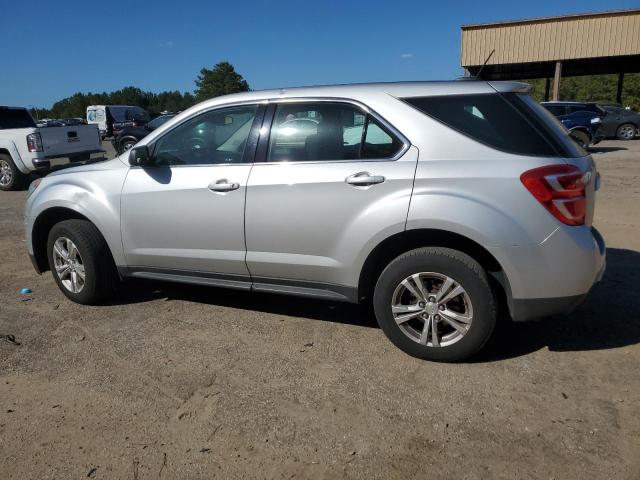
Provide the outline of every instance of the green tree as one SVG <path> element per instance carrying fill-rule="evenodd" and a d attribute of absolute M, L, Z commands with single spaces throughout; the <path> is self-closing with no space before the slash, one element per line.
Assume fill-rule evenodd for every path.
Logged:
<path fill-rule="evenodd" d="M 561 79 L 560 90 L 560 99 L 566 101 L 588 101 L 604 103 L 615 103 L 617 90 L 618 75 L 590 75 L 592 76 L 564 77 Z M 640 73 L 632 73 L 630 74 L 625 74 L 622 96 L 622 103 L 624 107 L 628 106 L 636 110 L 640 110 Z M 532 96 L 538 101 L 543 101 L 545 92 L 545 79 L 537 79 L 533 80 L 524 80 L 533 86 Z"/>
<path fill-rule="evenodd" d="M 230 63 L 225 61 L 217 64 L 211 69 L 203 68 L 195 81 L 196 87 L 195 95 L 197 100 L 201 101 L 223 95 L 240 92 L 244 92 L 249 90 L 248 84 L 241 75 L 236 72 L 234 68 Z"/>

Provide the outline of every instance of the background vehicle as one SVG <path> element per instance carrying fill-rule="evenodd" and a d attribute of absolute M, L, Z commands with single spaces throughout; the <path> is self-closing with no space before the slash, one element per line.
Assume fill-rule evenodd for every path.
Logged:
<path fill-rule="evenodd" d="M 604 138 L 602 127 L 603 118 L 606 118 L 607 112 L 598 105 L 591 103 L 567 102 L 542 102 L 543 106 L 559 119 L 562 124 L 569 130 L 571 136 L 584 148 L 597 144 Z"/>
<path fill-rule="evenodd" d="M 104 152 L 101 147 L 100 138 L 96 127 L 87 125 L 50 127 L 38 128 L 29 111 L 23 108 L 11 107 L 0 107 L 0 190 L 13 190 L 18 189 L 25 185 L 28 175 L 32 172 L 49 172 L 53 162 L 75 162 L 88 160 L 93 156 L 101 156 Z"/>
<path fill-rule="evenodd" d="M 132 146 L 151 132 L 173 118 L 176 114 L 165 114 L 159 116 L 148 122 L 144 123 L 137 119 L 133 119 L 133 125 L 122 129 L 116 138 L 112 139 L 112 144 L 117 152 L 120 153 L 130 149 Z"/>
<path fill-rule="evenodd" d="M 605 137 L 610 138 L 614 137 L 620 140 L 630 140 L 634 138 L 638 135 L 638 128 L 640 128 L 640 113 L 633 110 L 614 106 L 604 106 L 602 107 L 608 114 L 603 118 L 603 133 Z"/>
<path fill-rule="evenodd" d="M 305 88 L 244 93 L 212 99 L 190 109 L 142 139 L 134 148 L 112 161 L 55 172 L 33 186 L 25 208 L 26 245 L 37 271 L 51 270 L 60 289 L 72 301 L 94 304 L 111 295 L 119 278 L 136 277 L 357 302 L 372 301 L 380 327 L 394 344 L 411 355 L 441 361 L 460 361 L 479 351 L 491 336 L 500 310 L 519 321 L 571 311 L 603 275 L 606 245 L 592 224 L 598 176 L 592 158 L 569 137 L 555 118 L 527 95 L 528 84 L 470 81 L 464 82 L 420 82 Z M 313 124 L 291 121 L 300 118 L 314 118 Z"/>
<path fill-rule="evenodd" d="M 570 115 L 576 112 L 592 112 L 601 118 L 602 122 L 602 135 L 606 138 L 616 138 L 620 140 L 629 140 L 636 137 L 640 125 L 640 113 L 617 104 L 599 104 L 592 102 L 548 102 L 543 104 L 557 116 L 562 115 Z"/>
<path fill-rule="evenodd" d="M 150 118 L 148 113 L 142 108 L 137 106 L 117 105 L 93 105 L 87 107 L 87 123 L 97 125 L 101 134 L 102 138 L 116 136 L 125 127 L 133 125 L 133 120 L 136 118 L 141 121 L 148 122 Z"/>

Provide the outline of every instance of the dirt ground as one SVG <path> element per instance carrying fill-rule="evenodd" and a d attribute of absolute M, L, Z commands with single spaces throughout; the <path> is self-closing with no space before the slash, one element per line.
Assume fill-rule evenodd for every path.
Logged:
<path fill-rule="evenodd" d="M 608 242 L 608 270 L 585 304 L 569 316 L 503 327 L 487 352 L 470 364 L 448 365 L 415 360 L 390 345 L 367 310 L 356 306 L 280 296 L 146 282 L 129 283 L 112 305 L 89 307 L 72 304 L 59 292 L 50 275 L 36 276 L 25 253 L 22 225 L 25 192 L 0 193 L 0 334 L 14 334 L 21 345 L 0 341 L 0 479 L 48 479 L 369 478 L 640 479 L 640 181 L 640 140 L 625 142 L 606 141 L 593 150 L 602 177 L 595 222 Z M 33 295 L 20 296 L 21 287 L 31 287 Z"/>

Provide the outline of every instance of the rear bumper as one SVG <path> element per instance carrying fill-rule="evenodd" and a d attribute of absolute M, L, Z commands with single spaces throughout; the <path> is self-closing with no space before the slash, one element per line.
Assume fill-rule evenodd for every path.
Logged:
<path fill-rule="evenodd" d="M 559 227 L 556 232 L 539 245 L 532 247 L 515 247 L 492 251 L 503 267 L 511 292 L 508 296 L 510 313 L 514 321 L 525 321 L 555 315 L 568 313 L 584 301 L 592 287 L 603 278 L 606 265 L 606 246 L 603 238 L 595 228 L 583 227 Z"/>
<path fill-rule="evenodd" d="M 105 152 L 104 150 L 100 149 L 98 150 L 94 150 L 74 153 L 69 155 L 57 156 L 48 156 L 40 158 L 33 158 L 32 163 L 35 170 L 40 171 L 47 171 L 51 169 L 51 160 L 68 159 L 69 163 L 74 163 L 86 161 L 104 156 Z"/>

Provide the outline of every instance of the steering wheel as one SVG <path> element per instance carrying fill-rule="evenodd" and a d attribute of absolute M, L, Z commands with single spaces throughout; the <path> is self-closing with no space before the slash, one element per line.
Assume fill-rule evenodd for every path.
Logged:
<path fill-rule="evenodd" d="M 208 150 L 206 142 L 202 138 L 194 137 L 189 139 L 185 142 L 183 147 L 184 149 L 198 158 L 202 158 L 208 154 Z"/>

